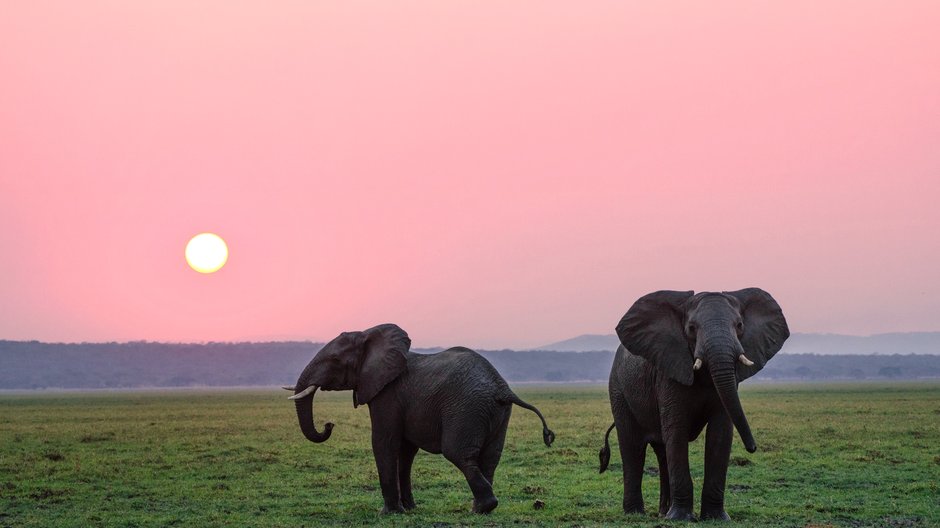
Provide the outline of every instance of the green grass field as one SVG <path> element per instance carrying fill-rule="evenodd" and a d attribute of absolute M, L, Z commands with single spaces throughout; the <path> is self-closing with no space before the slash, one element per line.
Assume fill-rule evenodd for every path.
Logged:
<path fill-rule="evenodd" d="M 315 411 L 320 425 L 328 420 L 338 424 L 329 442 L 316 445 L 305 440 L 297 427 L 293 405 L 280 390 L 12 394 L 0 395 L 0 526 L 264 526 L 464 526 L 540 525 L 544 526 L 669 525 L 654 514 L 622 515 L 620 459 L 615 446 L 610 471 L 597 475 L 597 453 L 611 419 L 605 387 L 516 387 L 518 394 L 542 410 L 558 437 L 552 448 L 542 445 L 540 424 L 533 414 L 516 407 L 494 487 L 501 504 L 489 517 L 469 514 L 471 495 L 460 473 L 440 456 L 421 453 L 415 462 L 413 480 L 418 509 L 405 515 L 380 516 L 381 496 L 371 451 L 367 408 L 352 409 L 350 393 L 319 394 Z M 743 387 L 743 399 L 760 451 L 749 456 L 736 437 L 729 473 L 725 508 L 735 521 L 727 526 L 940 526 L 940 383 L 897 384 L 757 385 Z M 702 437 L 690 449 L 697 498 L 702 475 Z M 647 509 L 655 513 L 659 480 L 650 474 L 643 480 Z M 654 473 L 654 455 L 647 457 L 648 473 Z M 537 498 L 546 504 L 542 510 L 532 508 Z"/>

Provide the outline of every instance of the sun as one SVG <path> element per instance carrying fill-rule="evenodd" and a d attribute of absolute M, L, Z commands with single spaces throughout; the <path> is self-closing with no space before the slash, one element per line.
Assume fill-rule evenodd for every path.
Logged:
<path fill-rule="evenodd" d="M 224 266 L 228 258 L 228 249 L 224 239 L 213 233 L 200 233 L 192 238 L 187 244 L 185 250 L 185 258 L 190 267 L 197 272 L 207 274 L 216 272 Z"/>

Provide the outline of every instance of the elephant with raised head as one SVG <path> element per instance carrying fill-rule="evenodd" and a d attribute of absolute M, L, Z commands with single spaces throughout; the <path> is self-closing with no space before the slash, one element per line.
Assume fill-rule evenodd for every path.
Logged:
<path fill-rule="evenodd" d="M 326 423 L 322 432 L 316 429 L 313 417 L 313 398 L 316 390 L 353 390 L 354 406 L 368 404 L 372 427 L 372 445 L 384 501 L 383 513 L 400 512 L 415 507 L 411 484 L 411 467 L 418 449 L 443 455 L 463 472 L 474 497 L 472 511 L 489 514 L 498 504 L 492 488 L 494 473 L 502 452 L 512 404 L 531 410 L 542 420 L 544 444 L 550 446 L 555 437 L 539 410 L 518 398 L 491 364 L 471 349 L 459 347 L 428 355 L 409 352 L 410 338 L 395 324 L 382 324 L 364 331 L 344 332 L 324 346 L 304 369 L 294 387 L 284 387 L 295 392 L 293 396 L 301 430 L 308 440 L 319 443 L 329 438 L 334 424 Z"/>
<path fill-rule="evenodd" d="M 669 519 L 695 520 L 692 507 L 693 489 L 689 468 L 688 446 L 706 427 L 704 480 L 701 495 L 700 518 L 728 520 L 724 507 L 724 491 L 734 429 L 738 432 L 748 453 L 756 451 L 756 445 L 738 395 L 738 384 L 756 373 L 778 352 L 789 335 L 787 323 L 777 302 L 766 292 L 756 287 L 730 292 L 659 291 L 644 296 L 635 302 L 616 327 L 621 346 L 617 350 L 609 378 L 609 394 L 614 423 L 608 430 L 600 456 L 600 471 L 604 472 L 609 462 L 610 450 L 607 438 L 612 428 L 616 427 L 623 467 L 623 510 L 628 513 L 644 512 L 641 488 L 647 445 L 652 446 L 658 460 L 660 483 L 659 511 Z"/>

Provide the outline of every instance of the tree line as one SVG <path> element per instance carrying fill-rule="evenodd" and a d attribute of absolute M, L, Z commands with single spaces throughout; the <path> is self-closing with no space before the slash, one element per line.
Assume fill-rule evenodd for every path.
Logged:
<path fill-rule="evenodd" d="M 102 388 L 264 386 L 293 384 L 302 369 L 321 347 L 323 343 L 301 342 L 266 342 L 179 344 L 140 341 L 124 343 L 46 343 L 35 341 L 0 341 L 0 389 L 36 389 L 55 388 L 98 389 Z M 921 379 L 940 378 L 940 356 L 920 354 L 894 355 L 843 355 L 779 354 L 753 379 L 762 380 L 810 380 Z M 479 350 L 509 382 L 602 382 L 607 380 L 613 359 L 613 351 L 580 352 Z M 418 349 L 419 354 L 436 351 Z"/>

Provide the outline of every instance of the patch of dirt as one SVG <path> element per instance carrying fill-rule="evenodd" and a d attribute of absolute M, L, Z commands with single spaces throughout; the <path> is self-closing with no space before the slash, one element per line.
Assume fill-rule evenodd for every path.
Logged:
<path fill-rule="evenodd" d="M 108 432 L 109 433 L 97 434 L 91 434 L 82 436 L 79 440 L 82 443 L 92 443 L 109 441 L 114 438 L 114 433 Z"/>
<path fill-rule="evenodd" d="M 892 464 L 897 464 L 902 461 L 894 457 L 888 457 L 886 454 L 879 450 L 868 450 L 865 454 L 855 457 L 854 460 L 860 462 L 872 462 L 878 460 L 884 460 Z"/>
<path fill-rule="evenodd" d="M 566 458 L 578 458 L 578 453 L 572 449 L 568 448 L 561 448 L 563 449 L 552 450 L 552 454 Z"/>
<path fill-rule="evenodd" d="M 59 501 L 64 496 L 68 494 L 68 490 L 58 489 L 42 488 L 30 494 L 29 497 L 35 500 L 42 501 Z"/>
<path fill-rule="evenodd" d="M 923 519 L 919 517 L 886 517 L 882 519 L 883 525 L 890 528 L 911 528 L 918 527 L 923 525 Z"/>

